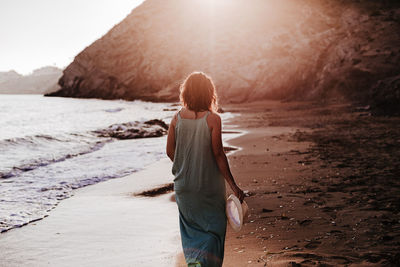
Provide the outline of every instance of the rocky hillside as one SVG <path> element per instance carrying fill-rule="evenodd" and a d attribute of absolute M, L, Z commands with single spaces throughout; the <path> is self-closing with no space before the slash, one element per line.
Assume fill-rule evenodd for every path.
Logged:
<path fill-rule="evenodd" d="M 58 68 L 54 67 L 44 67 L 39 69 L 34 70 L 32 74 L 28 75 L 22 75 L 14 71 L 0 72 L 0 94 L 42 94 L 51 92 L 60 88 L 57 86 L 57 82 L 62 75 L 62 70 Z"/>
<path fill-rule="evenodd" d="M 399 84 L 400 40 L 400 9 L 396 1 L 355 1 L 293 0 L 277 1 L 255 0 L 251 1 L 241 0 L 147 0 L 105 35 L 81 52 L 65 70 L 59 82 L 61 89 L 49 96 L 57 96 L 136 99 L 155 101 L 177 100 L 179 84 L 186 75 L 195 70 L 207 72 L 214 78 L 221 102 L 238 102 L 258 100 L 262 98 L 315 99 L 346 98 L 373 105 L 372 96 L 384 103 L 388 99 L 396 104 L 400 103 L 400 92 L 391 85 Z"/>

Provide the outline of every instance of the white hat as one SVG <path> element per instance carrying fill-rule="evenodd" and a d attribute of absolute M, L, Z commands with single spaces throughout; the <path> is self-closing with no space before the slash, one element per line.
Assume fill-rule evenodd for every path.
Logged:
<path fill-rule="evenodd" d="M 247 202 L 243 201 L 241 205 L 240 201 L 235 195 L 231 194 L 228 198 L 226 204 L 226 212 L 227 218 L 234 231 L 239 232 L 244 222 L 245 218 L 247 218 L 248 208 Z"/>

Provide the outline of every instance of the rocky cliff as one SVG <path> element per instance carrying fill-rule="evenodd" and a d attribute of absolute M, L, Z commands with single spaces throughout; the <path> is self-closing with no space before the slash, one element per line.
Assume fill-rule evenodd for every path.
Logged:
<path fill-rule="evenodd" d="M 0 72 L 0 94 L 43 94 L 48 92 L 52 92 L 59 89 L 57 82 L 62 75 L 62 70 L 58 68 L 49 66 L 34 70 L 31 75 L 22 75 L 12 70 L 7 72 Z"/>
<path fill-rule="evenodd" d="M 292 0 L 278 1 L 256 0 L 251 1 L 241 0 L 147 0 L 101 38 L 81 52 L 65 70 L 59 82 L 61 90 L 49 95 L 56 96 L 137 99 L 156 101 L 178 100 L 178 85 L 186 75 L 195 70 L 200 70 L 210 74 L 215 81 L 221 102 L 239 102 L 270 98 L 302 99 L 309 98 L 327 99 L 332 97 L 359 100 L 368 103 L 373 95 L 379 98 L 379 87 L 399 78 L 400 46 L 400 9 L 396 1 L 356 1 Z M 388 92 L 396 91 L 389 86 Z"/>

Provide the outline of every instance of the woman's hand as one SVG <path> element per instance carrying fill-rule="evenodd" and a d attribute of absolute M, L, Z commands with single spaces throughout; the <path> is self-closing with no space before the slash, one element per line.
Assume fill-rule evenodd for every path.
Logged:
<path fill-rule="evenodd" d="M 237 186 L 234 186 L 236 187 L 232 188 L 235 195 L 240 201 L 240 203 L 243 203 L 243 200 L 245 196 L 244 192 Z"/>

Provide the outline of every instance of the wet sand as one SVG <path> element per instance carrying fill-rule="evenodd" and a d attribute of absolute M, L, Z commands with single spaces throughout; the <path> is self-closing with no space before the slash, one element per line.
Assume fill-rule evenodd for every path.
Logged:
<path fill-rule="evenodd" d="M 143 170 L 121 178 L 113 179 L 75 190 L 73 196 L 60 202 L 50 213 L 46 218 L 29 224 L 20 228 L 12 229 L 0 235 L 0 267 L 43 266 L 141 266 L 174 266 L 182 250 L 179 232 L 179 220 L 177 207 L 175 202 L 171 184 L 173 177 L 171 172 L 172 162 L 166 158 L 148 166 Z M 223 140 L 240 134 L 234 132 L 223 135 Z M 227 147 L 228 151 L 236 148 Z"/>
<path fill-rule="evenodd" d="M 121 178 L 108 180 L 97 184 L 78 189 L 72 197 L 62 201 L 46 218 L 23 227 L 10 230 L 0 235 L 0 267 L 41 266 L 166 266 L 174 266 L 177 253 L 181 250 L 180 244 L 178 222 L 178 212 L 175 203 L 170 200 L 172 193 L 168 193 L 155 198 L 136 197 L 135 194 L 161 185 L 170 182 L 172 178 L 170 174 L 171 164 L 168 158 L 149 166 L 144 170 Z"/>
<path fill-rule="evenodd" d="M 230 151 L 228 155 L 233 175 L 242 188 L 248 192 L 249 218 L 240 232 L 236 233 L 228 226 L 225 252 L 224 267 L 259 266 L 395 266 L 400 264 L 400 187 L 399 183 L 400 149 L 400 118 L 371 117 L 368 110 L 343 104 L 285 103 L 266 101 L 244 105 L 225 105 L 223 109 L 241 114 L 224 125 L 224 130 L 230 132 L 245 131 L 245 135 L 229 140 L 228 144 L 241 149 Z M 0 235 L 0 266 L 125 266 L 184 266 L 179 234 L 178 215 L 169 185 L 172 180 L 170 173 L 171 163 L 165 159 L 135 174 L 79 189 L 72 198 L 62 201 L 49 217 L 20 229 L 15 229 Z M 147 208 L 142 217 L 138 217 L 138 206 Z M 137 196 L 142 193 L 156 197 Z"/>
<path fill-rule="evenodd" d="M 371 117 L 367 108 L 355 108 L 346 104 L 284 103 L 270 101 L 243 105 L 234 105 L 223 107 L 228 111 L 240 111 L 241 115 L 230 122 L 249 132 L 244 136 L 229 141 L 229 144 L 242 147 L 241 150 L 230 155 L 229 159 L 233 174 L 244 190 L 249 190 L 249 196 L 246 200 L 250 208 L 250 218 L 238 234 L 228 228 L 224 266 L 400 266 L 400 147 L 400 118 Z"/>

